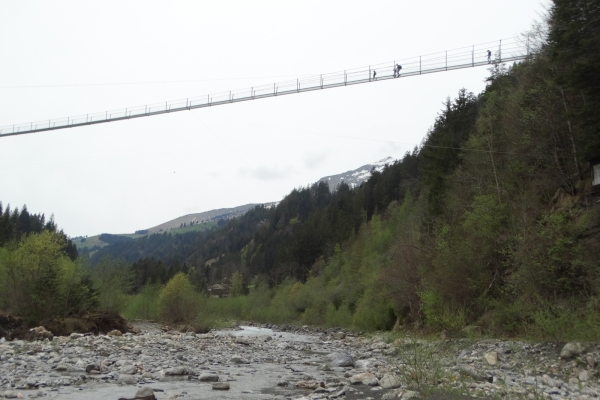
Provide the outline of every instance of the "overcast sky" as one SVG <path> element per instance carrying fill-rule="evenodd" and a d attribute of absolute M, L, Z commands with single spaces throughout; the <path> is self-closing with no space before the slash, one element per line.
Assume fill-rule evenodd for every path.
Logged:
<path fill-rule="evenodd" d="M 332 72 L 516 36 L 530 29 L 533 22 L 540 19 L 549 0 L 301 1 L 48 1 L 4 0 L 0 4 L 0 126 L 77 115 L 203 95 L 279 81 L 305 75 Z M 98 125 L 0 138 L 0 202 L 15 208 L 26 204 L 31 213 L 54 214 L 57 224 L 70 236 L 110 233 L 130 233 L 186 214 L 252 203 L 278 201 L 296 187 L 388 157 L 399 158 L 422 141 L 447 96 L 454 97 L 461 87 L 478 94 L 485 88 L 486 67 L 481 67 L 247 102 Z"/>

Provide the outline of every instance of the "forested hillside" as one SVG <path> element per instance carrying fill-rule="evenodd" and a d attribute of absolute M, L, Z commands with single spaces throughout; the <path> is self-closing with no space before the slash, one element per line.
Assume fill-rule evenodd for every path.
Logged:
<path fill-rule="evenodd" d="M 294 190 L 274 208 L 258 207 L 211 230 L 176 234 L 156 234 L 133 240 L 118 241 L 92 254 L 86 252 L 78 261 L 93 283 L 88 294 L 103 308 L 121 312 L 130 317 L 211 320 L 217 317 L 342 326 L 371 330 L 405 326 L 454 331 L 476 323 L 491 334 L 529 335 L 547 338 L 600 338 L 600 197 L 592 195 L 590 160 L 600 157 L 600 39 L 600 8 L 594 0 L 555 0 L 547 21 L 524 36 L 536 54 L 516 65 L 491 65 L 487 89 L 478 95 L 461 88 L 454 99 L 448 98 L 421 145 L 353 190 L 344 184 L 332 193 L 324 182 Z M 229 284 L 228 298 L 206 299 L 207 289 L 216 282 Z M 37 232 L 33 230 L 1 241 L 17 248 Z M 13 228 L 20 216 L 15 212 L 4 211 Z M 87 282 L 82 275 L 80 289 Z"/>
<path fill-rule="evenodd" d="M 351 326 L 367 329 L 388 329 L 395 325 L 422 325 L 435 330 L 457 330 L 469 324 L 479 324 L 492 333 L 527 333 L 544 336 L 594 335 L 600 325 L 600 204 L 590 193 L 591 175 L 589 160 L 600 155 L 600 97 L 598 52 L 592 50 L 600 47 L 600 11 L 595 2 L 556 0 L 546 25 L 540 25 L 525 35 L 536 55 L 516 65 L 492 65 L 486 90 L 477 96 L 462 88 L 455 99 L 448 99 L 421 146 L 353 191 L 344 186 L 332 194 L 324 183 L 294 190 L 276 208 L 235 221 L 197 241 L 184 260 L 191 268 L 188 277 L 197 288 L 230 278 L 234 297 L 207 302 L 204 314 L 227 314 L 237 318 Z M 240 296 L 239 282 L 250 282 L 254 290 Z"/>

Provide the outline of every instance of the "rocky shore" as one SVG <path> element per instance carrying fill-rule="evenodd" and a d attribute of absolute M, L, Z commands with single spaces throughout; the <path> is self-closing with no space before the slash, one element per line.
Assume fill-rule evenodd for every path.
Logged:
<path fill-rule="evenodd" d="M 488 398 L 530 399 L 600 399 L 599 361 L 600 344 L 561 344 L 479 339 L 442 339 L 433 341 L 409 337 L 394 338 L 388 334 L 362 335 L 347 331 L 261 325 L 201 334 L 164 330 L 157 324 L 139 321 L 133 325 L 137 334 L 113 331 L 106 335 L 74 333 L 65 337 L 55 337 L 40 330 L 35 341 L 0 339 L 0 398 L 113 399 L 295 399 L 393 399 L 427 398 L 436 399 Z"/>

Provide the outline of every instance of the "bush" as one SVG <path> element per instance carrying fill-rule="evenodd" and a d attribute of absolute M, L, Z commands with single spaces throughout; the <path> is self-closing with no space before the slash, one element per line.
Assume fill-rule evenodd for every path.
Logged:
<path fill-rule="evenodd" d="M 199 299 L 190 282 L 186 274 L 179 272 L 168 282 L 162 291 L 159 298 L 160 318 L 166 322 L 178 322 L 191 321 L 197 316 L 197 312 L 199 308 Z"/>
<path fill-rule="evenodd" d="M 388 330 L 392 328 L 396 320 L 396 316 L 389 300 L 376 288 L 368 289 L 358 302 L 356 311 L 354 314 L 353 322 L 356 327 L 362 330 L 370 331 L 377 330 Z"/>
<path fill-rule="evenodd" d="M 3 298 L 3 306 L 9 311 L 25 317 L 32 322 L 36 322 L 42 319 L 75 314 L 94 309 L 97 305 L 96 294 L 92 287 L 90 280 L 79 263 L 73 261 L 64 253 L 65 239 L 59 234 L 48 231 L 44 231 L 38 234 L 32 234 L 24 238 L 14 250 L 3 249 L 0 256 L 0 298 Z"/>
<path fill-rule="evenodd" d="M 123 316 L 128 319 L 138 319 L 155 320 L 160 317 L 160 312 L 159 301 L 161 292 L 163 288 L 161 285 L 155 284 L 148 284 L 143 287 L 139 294 L 127 296 L 127 304 L 122 313 Z"/>
<path fill-rule="evenodd" d="M 330 327 L 341 327 L 350 328 L 352 325 L 353 317 L 349 308 L 347 305 L 343 304 L 338 308 L 336 309 L 334 305 L 330 303 L 327 308 L 325 319 L 325 324 Z"/>
<path fill-rule="evenodd" d="M 457 310 L 453 310 L 451 306 L 443 302 L 440 296 L 436 293 L 430 290 L 419 293 L 422 304 L 422 309 L 425 316 L 425 322 L 427 326 L 437 331 L 446 330 L 453 332 L 459 331 L 461 329 L 466 326 L 466 318 L 463 310 L 459 308 Z"/>
<path fill-rule="evenodd" d="M 109 257 L 104 257 L 100 262 L 91 269 L 91 273 L 99 293 L 99 310 L 116 313 L 121 313 L 129 303 L 130 299 L 128 295 L 132 290 L 134 286 L 134 274 L 129 264 L 123 260 L 116 260 Z"/>

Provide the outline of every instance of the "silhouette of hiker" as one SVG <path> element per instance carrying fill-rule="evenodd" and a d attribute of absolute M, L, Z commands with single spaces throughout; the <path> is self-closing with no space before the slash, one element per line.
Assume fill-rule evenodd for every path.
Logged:
<path fill-rule="evenodd" d="M 402 66 L 398 64 L 397 63 L 394 71 L 394 75 L 395 77 L 399 77 L 400 75 L 400 71 L 402 68 Z"/>
<path fill-rule="evenodd" d="M 491 63 L 491 51 L 489 50 L 487 50 L 487 56 L 488 64 Z"/>
<path fill-rule="evenodd" d="M 374 80 L 378 79 L 376 77 L 376 72 L 377 71 L 373 70 L 373 80 Z"/>

